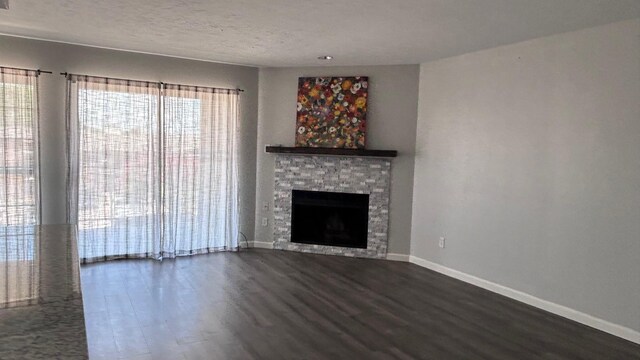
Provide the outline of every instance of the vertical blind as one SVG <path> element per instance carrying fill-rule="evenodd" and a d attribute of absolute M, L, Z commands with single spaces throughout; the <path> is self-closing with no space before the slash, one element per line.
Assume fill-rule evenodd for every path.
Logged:
<path fill-rule="evenodd" d="M 78 224 L 79 250 L 83 262 L 133 257 L 161 258 L 237 248 L 238 225 L 237 142 L 238 92 L 234 90 L 194 87 L 74 75 L 69 75 L 67 90 L 68 221 Z"/>
<path fill-rule="evenodd" d="M 0 138 L 2 142 L 0 146 L 0 226 L 5 227 L 4 231 L 16 231 L 25 226 L 34 225 L 40 222 L 39 189 L 39 168 L 38 77 L 37 71 L 16 69 L 0 67 Z"/>

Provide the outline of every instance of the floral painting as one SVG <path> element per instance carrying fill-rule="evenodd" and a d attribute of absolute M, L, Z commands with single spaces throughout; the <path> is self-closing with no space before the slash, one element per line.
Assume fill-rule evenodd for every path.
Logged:
<path fill-rule="evenodd" d="M 357 148 L 365 148 L 366 117 L 368 92 L 368 77 L 303 77 L 299 79 L 297 105 L 296 139 L 295 146 L 300 147 Z"/>

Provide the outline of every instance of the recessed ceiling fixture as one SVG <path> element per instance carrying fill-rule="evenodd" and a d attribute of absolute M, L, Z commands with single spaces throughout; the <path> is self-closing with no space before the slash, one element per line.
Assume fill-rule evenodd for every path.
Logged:
<path fill-rule="evenodd" d="M 9 0 L 0 0 L 0 9 L 9 9 Z"/>
<path fill-rule="evenodd" d="M 318 59 L 323 60 L 332 60 L 333 58 L 333 56 L 326 55 L 324 56 L 319 56 Z"/>

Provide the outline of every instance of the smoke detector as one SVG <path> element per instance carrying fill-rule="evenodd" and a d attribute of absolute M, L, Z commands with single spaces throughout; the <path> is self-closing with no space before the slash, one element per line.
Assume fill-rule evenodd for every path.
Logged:
<path fill-rule="evenodd" d="M 8 10 L 9 8 L 9 0 L 0 0 L 0 9 L 3 9 Z"/>

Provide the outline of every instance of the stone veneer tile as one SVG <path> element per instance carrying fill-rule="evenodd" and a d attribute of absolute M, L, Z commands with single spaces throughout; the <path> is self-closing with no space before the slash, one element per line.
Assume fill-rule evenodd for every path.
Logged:
<path fill-rule="evenodd" d="M 388 223 L 391 161 L 387 159 L 363 157 L 341 157 L 309 156 L 278 154 L 275 160 L 274 221 L 274 249 L 359 257 L 386 258 L 388 242 Z M 367 248 L 363 249 L 291 243 L 292 190 L 303 190 L 369 194 L 369 214 Z"/>

